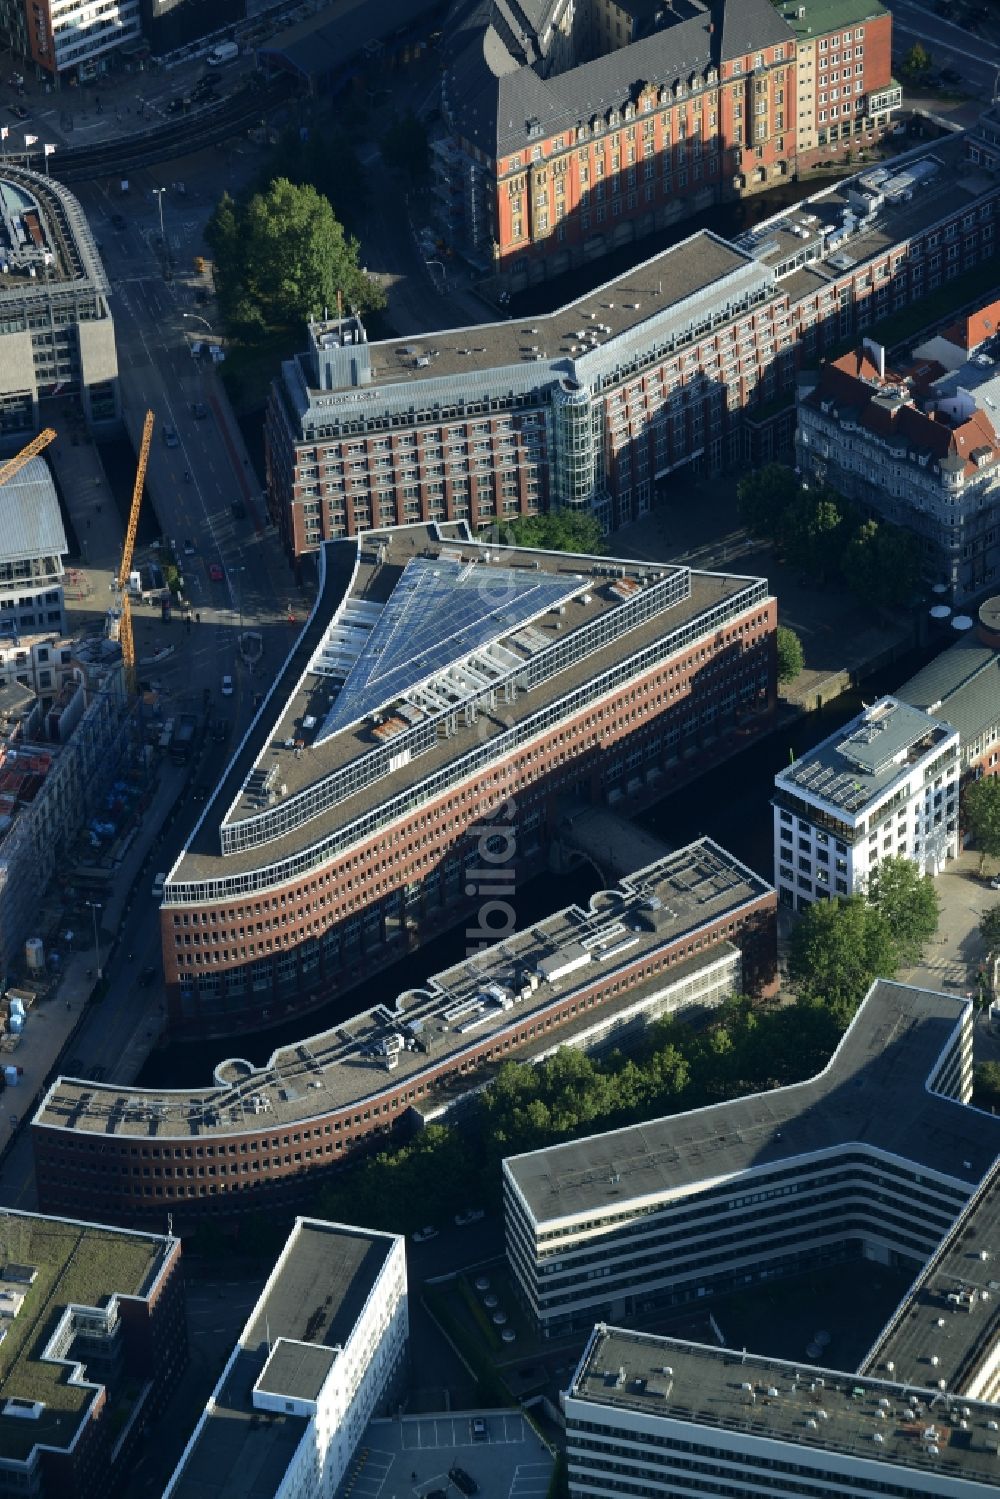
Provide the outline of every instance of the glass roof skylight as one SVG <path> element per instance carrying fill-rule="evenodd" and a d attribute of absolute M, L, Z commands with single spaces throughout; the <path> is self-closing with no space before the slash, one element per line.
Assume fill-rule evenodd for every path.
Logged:
<path fill-rule="evenodd" d="M 569 575 L 445 559 L 411 559 L 353 663 L 317 735 L 317 742 L 368 716 L 459 661 L 517 629 L 580 591 L 582 580 Z"/>

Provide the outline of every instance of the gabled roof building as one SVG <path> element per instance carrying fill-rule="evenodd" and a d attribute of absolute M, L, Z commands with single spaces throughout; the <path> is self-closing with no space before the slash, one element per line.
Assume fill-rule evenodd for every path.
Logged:
<path fill-rule="evenodd" d="M 875 0 L 829 0 L 777 7 L 768 0 L 677 0 L 666 7 L 620 0 L 538 0 L 457 0 L 446 27 L 442 109 L 447 128 L 433 146 L 440 217 L 447 238 L 472 259 L 497 270 L 512 288 L 561 271 L 736 194 L 754 191 L 789 175 L 818 152 L 833 153 L 877 140 L 900 96 L 891 79 L 891 15 Z"/>
<path fill-rule="evenodd" d="M 953 602 L 961 603 L 978 595 L 998 576 L 1000 545 L 993 509 L 1000 475 L 1000 441 L 994 419 L 1000 392 L 1000 379 L 989 356 L 978 355 L 949 374 L 937 364 L 896 374 L 886 368 L 884 350 L 867 343 L 864 350 L 833 361 L 800 381 L 796 451 L 801 470 L 888 521 L 913 531 L 921 545 L 924 572 L 929 582 L 944 584 Z"/>

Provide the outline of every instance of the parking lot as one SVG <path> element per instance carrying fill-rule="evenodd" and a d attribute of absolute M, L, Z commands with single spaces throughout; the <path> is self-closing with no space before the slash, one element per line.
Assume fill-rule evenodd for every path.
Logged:
<path fill-rule="evenodd" d="M 552 1456 L 523 1415 L 507 1411 L 473 1412 L 372 1421 L 339 1493 L 346 1499 L 427 1499 L 463 1499 L 463 1490 L 483 1495 L 483 1499 L 545 1499 L 554 1465 Z"/>

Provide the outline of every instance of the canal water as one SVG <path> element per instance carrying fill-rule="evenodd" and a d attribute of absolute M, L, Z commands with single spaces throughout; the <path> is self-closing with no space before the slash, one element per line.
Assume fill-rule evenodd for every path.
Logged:
<path fill-rule="evenodd" d="M 865 680 L 862 690 L 850 690 L 818 710 L 801 717 L 702 776 L 694 785 L 667 797 L 640 816 L 644 825 L 673 847 L 680 847 L 701 835 L 709 835 L 770 882 L 772 875 L 772 819 L 770 799 L 776 772 L 857 714 L 862 704 L 898 687 L 942 647 L 937 641 L 903 657 Z M 465 924 L 426 943 L 419 950 L 327 1006 L 286 1025 L 226 1041 L 175 1042 L 152 1053 L 137 1082 L 148 1088 L 208 1086 L 216 1062 L 235 1054 L 263 1066 L 274 1049 L 338 1023 L 360 1009 L 381 1002 L 392 1004 L 399 991 L 421 985 L 428 976 L 461 960 L 465 954 Z M 588 864 L 563 876 L 541 875 L 518 888 L 514 899 L 518 926 L 524 928 L 561 906 L 586 900 L 600 884 L 595 871 Z"/>

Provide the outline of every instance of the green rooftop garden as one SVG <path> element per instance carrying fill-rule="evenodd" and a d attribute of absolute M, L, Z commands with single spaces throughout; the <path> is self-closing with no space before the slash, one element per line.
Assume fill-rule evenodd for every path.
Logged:
<path fill-rule="evenodd" d="M 65 1364 L 44 1361 L 42 1355 L 67 1304 L 102 1306 L 114 1293 L 135 1294 L 143 1291 L 160 1257 L 160 1245 L 154 1240 L 51 1220 L 0 1214 L 0 1263 L 29 1265 L 38 1272 L 31 1286 L 5 1281 L 5 1289 L 26 1291 L 23 1305 L 0 1346 L 0 1401 L 13 1397 L 45 1403 L 46 1412 L 37 1420 L 0 1416 L 0 1456 L 24 1459 L 37 1442 L 68 1444 L 76 1428 L 76 1419 L 92 1398 L 89 1391 L 67 1383 L 70 1371 Z"/>

